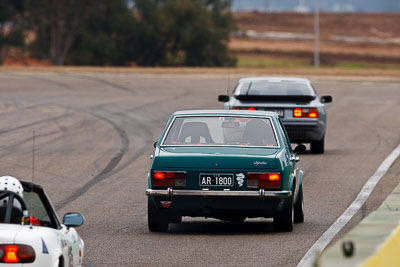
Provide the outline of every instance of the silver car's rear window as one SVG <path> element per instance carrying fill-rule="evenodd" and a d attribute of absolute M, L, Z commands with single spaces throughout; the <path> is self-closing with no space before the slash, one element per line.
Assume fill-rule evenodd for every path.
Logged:
<path fill-rule="evenodd" d="M 315 95 L 315 94 L 310 84 L 303 82 L 290 81 L 280 80 L 276 81 L 272 80 L 256 80 L 254 81 L 250 81 L 240 82 L 236 87 L 234 94 L 236 96 L 251 95 L 274 96 L 311 96 Z"/>
<path fill-rule="evenodd" d="M 184 116 L 182 117 L 176 117 L 169 128 L 167 133 L 162 143 L 165 146 L 221 146 L 266 147 L 278 147 L 278 143 L 275 130 L 269 118 L 230 116 L 225 117 L 217 116 Z"/>

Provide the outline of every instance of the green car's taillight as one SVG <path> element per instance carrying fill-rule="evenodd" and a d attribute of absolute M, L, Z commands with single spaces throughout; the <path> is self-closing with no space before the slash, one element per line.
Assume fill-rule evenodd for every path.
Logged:
<path fill-rule="evenodd" d="M 280 188 L 281 184 L 281 177 L 279 173 L 262 173 L 255 172 L 251 173 L 247 173 L 247 186 L 250 188 Z"/>
<path fill-rule="evenodd" d="M 186 172 L 182 171 L 156 171 L 154 172 L 153 173 L 153 185 L 156 186 L 180 186 L 178 187 L 186 186 Z"/>

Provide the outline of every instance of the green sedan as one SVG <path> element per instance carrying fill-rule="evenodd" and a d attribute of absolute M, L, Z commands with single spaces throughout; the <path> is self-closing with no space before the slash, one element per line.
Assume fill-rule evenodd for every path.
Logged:
<path fill-rule="evenodd" d="M 297 167 L 299 159 L 296 154 L 305 150 L 305 145 L 298 145 L 293 151 L 284 127 L 277 113 L 262 111 L 232 110 L 194 110 L 175 112 L 171 117 L 159 141 L 155 143 L 155 152 L 148 177 L 148 188 L 146 192 L 148 199 L 148 226 L 150 231 L 159 232 L 167 231 L 169 223 L 180 223 L 183 216 L 214 218 L 232 222 L 242 222 L 247 218 L 263 217 L 273 219 L 274 229 L 278 231 L 292 231 L 294 222 L 304 222 L 304 208 L 302 182 L 304 173 Z"/>

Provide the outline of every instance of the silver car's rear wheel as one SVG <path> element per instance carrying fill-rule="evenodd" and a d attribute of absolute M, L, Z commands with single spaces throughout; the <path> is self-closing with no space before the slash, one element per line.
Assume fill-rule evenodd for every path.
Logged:
<path fill-rule="evenodd" d="M 311 153 L 314 154 L 320 154 L 324 153 L 324 136 L 321 140 L 317 141 L 311 141 Z"/>

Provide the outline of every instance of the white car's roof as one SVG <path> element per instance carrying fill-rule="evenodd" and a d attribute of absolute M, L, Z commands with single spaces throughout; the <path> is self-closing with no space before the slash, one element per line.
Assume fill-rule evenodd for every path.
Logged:
<path fill-rule="evenodd" d="M 298 82 L 311 83 L 309 79 L 304 78 L 290 77 L 245 77 L 247 78 L 242 78 L 238 81 L 240 82 L 259 81 L 265 81 L 276 82 L 293 81 Z"/>

